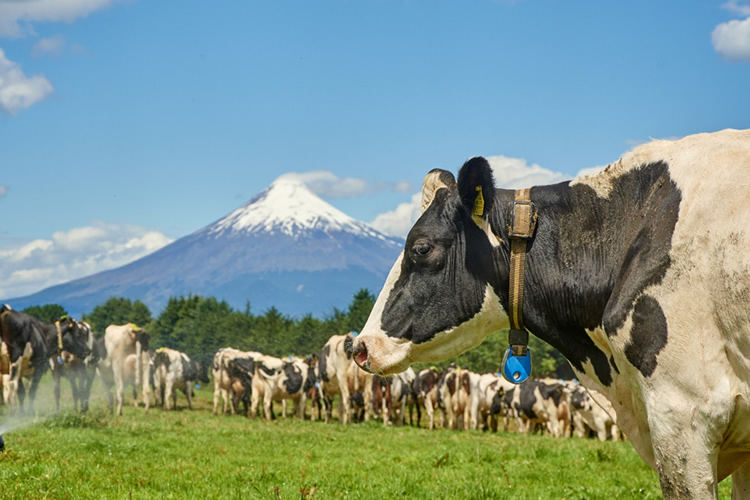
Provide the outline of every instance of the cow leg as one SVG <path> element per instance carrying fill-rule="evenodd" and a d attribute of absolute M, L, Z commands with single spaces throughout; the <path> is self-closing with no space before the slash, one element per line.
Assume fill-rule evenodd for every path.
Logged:
<path fill-rule="evenodd" d="M 29 408 L 30 414 L 34 415 L 34 403 L 38 386 L 42 376 L 45 372 L 47 367 L 46 363 L 41 363 L 35 367 L 34 372 L 29 390 Z M 23 386 L 22 380 L 19 380 L 19 391 Z"/>
<path fill-rule="evenodd" d="M 732 474 L 732 500 L 740 500 L 750 498 L 750 460 Z"/>
<path fill-rule="evenodd" d="M 163 398 L 163 404 L 166 411 L 170 411 L 172 407 L 172 403 L 173 385 L 169 375 L 167 375 L 167 380 L 166 380 Z"/>
<path fill-rule="evenodd" d="M 185 392 L 187 400 L 189 410 L 193 411 L 192 410 L 192 387 L 189 382 L 186 382 L 186 390 Z M 247 404 L 245 408 L 247 414 Z"/>
<path fill-rule="evenodd" d="M 675 417 L 666 422 L 657 417 L 670 413 L 656 410 L 650 413 L 656 417 L 649 420 L 655 461 L 663 496 L 667 500 L 672 499 L 687 498 L 716 499 L 718 495 L 718 484 L 716 474 L 716 463 L 717 451 L 710 448 L 705 444 L 709 437 L 710 429 L 697 429 L 695 433 L 685 433 L 684 429 L 690 428 L 693 415 L 689 412 L 687 418 L 679 418 L 682 412 L 675 414 L 678 410 L 672 406 Z M 686 421 L 684 425 L 679 424 Z"/>
<path fill-rule="evenodd" d="M 54 394 L 56 406 L 56 411 L 60 411 L 60 396 L 61 390 L 60 385 L 61 381 L 60 366 L 53 365 L 52 373 L 54 385 Z M 51 363 L 56 363 L 56 361 L 51 361 Z"/>
<path fill-rule="evenodd" d="M 264 400 L 263 402 L 265 417 L 268 422 L 271 422 L 272 408 L 271 404 L 272 402 L 270 397 L 265 397 L 264 395 Z"/>

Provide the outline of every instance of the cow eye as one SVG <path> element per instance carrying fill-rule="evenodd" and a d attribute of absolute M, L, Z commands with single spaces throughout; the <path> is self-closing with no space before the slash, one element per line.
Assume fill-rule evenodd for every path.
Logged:
<path fill-rule="evenodd" d="M 432 247 L 429 243 L 425 242 L 421 242 L 414 245 L 413 250 L 417 255 L 423 256 L 427 254 L 432 248 Z"/>

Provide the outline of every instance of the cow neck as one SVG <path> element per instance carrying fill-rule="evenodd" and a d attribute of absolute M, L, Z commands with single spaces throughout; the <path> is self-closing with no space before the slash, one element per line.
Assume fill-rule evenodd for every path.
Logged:
<path fill-rule="evenodd" d="M 523 315 L 524 279 L 527 247 L 528 240 L 533 236 L 536 227 L 537 217 L 537 210 L 530 198 L 530 188 L 515 191 L 514 200 L 509 204 L 508 233 L 510 241 L 509 296 L 509 316 L 510 324 L 509 343 L 514 356 L 525 356 L 527 352 L 529 335 L 523 324 Z"/>

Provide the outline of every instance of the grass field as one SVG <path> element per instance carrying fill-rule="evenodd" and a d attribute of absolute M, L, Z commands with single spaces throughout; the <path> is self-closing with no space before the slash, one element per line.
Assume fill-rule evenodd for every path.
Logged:
<path fill-rule="evenodd" d="M 142 408 L 125 407 L 123 417 L 110 417 L 100 389 L 95 387 L 90 414 L 83 416 L 68 411 L 28 420 L 9 419 L 0 406 L 0 432 L 4 432 L 6 451 L 0 455 L 0 498 L 122 498 L 151 499 L 155 498 L 376 499 L 403 498 L 456 499 L 600 499 L 661 498 L 657 475 L 642 462 L 629 444 L 577 439 L 555 439 L 545 436 L 523 436 L 513 433 L 460 432 L 402 427 L 385 427 L 377 421 L 349 426 L 279 418 L 272 422 L 235 416 L 212 416 L 212 390 L 198 390 L 194 411 L 187 411 L 184 397 L 180 395 L 178 411 L 168 412 L 152 408 L 147 416 Z M 52 393 L 50 386 L 41 387 L 38 407 L 43 414 L 51 403 L 42 397 Z M 729 480 L 720 487 L 721 498 L 730 498 Z M 70 394 L 64 384 L 63 395 Z"/>

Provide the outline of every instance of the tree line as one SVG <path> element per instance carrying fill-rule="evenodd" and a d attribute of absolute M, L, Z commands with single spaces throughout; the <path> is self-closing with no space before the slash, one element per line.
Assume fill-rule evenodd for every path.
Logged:
<path fill-rule="evenodd" d="M 168 347 L 184 352 L 197 361 L 210 362 L 215 352 L 221 347 L 232 347 L 242 350 L 251 350 L 278 357 L 293 355 L 303 356 L 318 354 L 331 336 L 362 330 L 375 302 L 375 297 L 368 289 L 360 289 L 345 310 L 335 308 L 321 319 L 310 314 L 293 318 L 272 307 L 261 314 L 251 312 L 251 305 L 248 301 L 243 310 L 236 310 L 225 301 L 198 295 L 172 297 L 156 319 L 143 301 L 113 296 L 80 319 L 90 324 L 96 337 L 102 336 L 107 326 L 114 324 L 134 323 L 149 333 L 151 348 Z M 453 363 L 479 373 L 498 372 L 503 352 L 507 346 L 507 330 L 493 333 L 478 347 L 445 362 L 429 364 L 414 364 L 415 371 L 427 366 L 443 367 Z M 530 335 L 534 377 L 573 378 L 573 373 L 564 357 L 549 345 Z M 67 314 L 64 308 L 56 304 L 29 307 L 23 311 L 44 321 Z"/>

